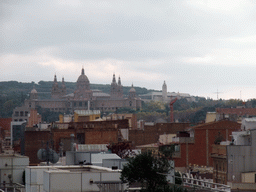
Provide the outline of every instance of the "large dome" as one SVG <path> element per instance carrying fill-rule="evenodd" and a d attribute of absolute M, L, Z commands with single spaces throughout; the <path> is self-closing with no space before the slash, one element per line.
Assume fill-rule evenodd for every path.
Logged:
<path fill-rule="evenodd" d="M 77 83 L 80 82 L 88 82 L 89 84 L 89 80 L 88 77 L 84 74 L 84 70 L 83 68 L 81 74 L 78 78 Z"/>
<path fill-rule="evenodd" d="M 84 73 L 84 69 L 82 67 L 82 71 L 81 74 L 78 78 L 76 85 L 77 87 L 76 92 L 82 92 L 88 90 L 86 91 L 90 91 L 90 83 L 87 77 Z"/>

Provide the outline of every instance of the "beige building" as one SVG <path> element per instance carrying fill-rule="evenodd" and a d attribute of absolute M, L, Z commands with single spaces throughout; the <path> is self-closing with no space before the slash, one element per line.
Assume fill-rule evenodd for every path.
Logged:
<path fill-rule="evenodd" d="M 116 80 L 115 73 L 113 77 L 110 90 L 110 94 L 105 93 L 99 90 L 90 90 L 90 83 L 88 78 L 85 74 L 83 68 L 81 74 L 78 78 L 76 84 L 76 90 L 72 94 L 67 94 L 66 89 L 64 78 L 63 77 L 60 86 L 57 80 L 56 74 L 54 77 L 54 81 L 52 86 L 51 95 L 51 99 L 43 100 L 38 97 L 38 94 L 35 88 L 31 91 L 29 100 L 25 100 L 23 108 L 28 109 L 35 108 L 39 106 L 44 109 L 49 109 L 50 111 L 61 112 L 72 112 L 75 110 L 99 110 L 103 112 L 106 111 L 115 111 L 119 108 L 123 108 L 125 107 L 135 109 L 141 109 L 141 99 L 136 95 L 136 91 L 133 86 L 130 90 L 128 96 L 125 97 L 123 94 L 123 88 L 120 77 Z M 14 109 L 14 115 L 20 114 L 19 108 Z"/>
<path fill-rule="evenodd" d="M 158 91 L 158 92 L 155 91 L 147 93 L 148 94 L 139 95 L 141 99 L 145 102 L 155 101 L 159 101 L 167 103 L 176 98 L 180 99 L 184 98 L 189 102 L 194 102 L 196 101 L 195 97 L 190 95 L 186 93 L 183 93 L 167 92 L 167 85 L 165 81 L 164 82 L 162 86 L 162 91 Z"/>

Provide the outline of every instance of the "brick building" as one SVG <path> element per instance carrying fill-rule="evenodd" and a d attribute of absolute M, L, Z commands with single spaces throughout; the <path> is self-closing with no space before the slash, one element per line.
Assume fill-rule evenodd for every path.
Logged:
<path fill-rule="evenodd" d="M 228 169 L 227 160 L 227 154 L 226 145 L 213 145 L 212 148 L 212 152 L 211 156 L 213 161 L 213 169 L 214 167 L 213 176 L 213 182 L 218 183 L 227 184 L 227 173 Z"/>
<path fill-rule="evenodd" d="M 6 137 L 10 137 L 10 131 L 12 118 L 0 118 L 0 135 L 1 133 L 0 137 L 3 139 Z"/>
<path fill-rule="evenodd" d="M 73 134 L 75 135 L 75 142 L 79 144 L 104 144 L 115 143 L 119 141 L 121 137 L 121 130 L 128 130 L 129 126 L 128 119 L 123 120 L 102 121 L 96 122 L 85 122 L 69 123 L 68 126 L 62 126 L 59 124 L 54 124 L 52 128 L 48 130 L 41 131 L 37 128 L 33 128 L 33 130 L 29 130 L 29 127 L 25 132 L 25 155 L 30 158 L 30 164 L 33 165 L 37 164 L 40 162 L 37 158 L 37 151 L 41 148 L 45 148 L 48 140 L 51 147 L 57 152 L 59 152 L 60 146 L 60 142 L 64 143 L 64 150 L 70 150 L 70 135 Z M 63 128 L 58 128 L 58 126 Z"/>
<path fill-rule="evenodd" d="M 0 118 L 0 142 L 1 140 L 0 145 L 0 153 L 4 150 L 10 148 L 11 144 L 11 124 L 12 118 Z"/>
<path fill-rule="evenodd" d="M 221 142 L 220 145 L 212 145 L 212 151 L 211 156 L 213 160 L 213 181 L 219 183 L 223 183 L 231 186 L 231 189 L 237 189 L 249 191 L 255 191 L 256 187 L 256 163 L 255 165 L 256 159 L 256 130 L 254 126 L 254 128 L 248 127 L 249 128 L 243 131 L 233 132 L 232 135 L 233 139 L 231 143 L 227 142 Z"/>
<path fill-rule="evenodd" d="M 40 162 L 37 157 L 37 151 L 41 148 L 45 148 L 46 146 L 46 142 L 49 141 L 50 141 L 51 135 L 49 129 L 48 131 L 44 130 L 46 131 L 25 131 L 25 155 L 29 157 L 29 164 L 32 165 L 36 165 L 40 163 Z"/>
<path fill-rule="evenodd" d="M 200 125 L 194 127 L 189 130 L 190 134 L 190 137 L 180 137 L 176 138 L 176 142 L 175 144 L 179 145 L 180 152 L 176 154 L 174 158 L 176 167 L 187 167 L 191 164 L 195 164 L 201 166 L 213 166 L 213 161 L 211 158 L 211 148 L 213 144 L 222 141 L 231 141 L 231 135 L 233 131 L 240 130 L 241 125 L 235 122 L 227 120 L 223 120 L 221 121 L 213 122 Z"/>
<path fill-rule="evenodd" d="M 145 125 L 143 129 L 131 130 L 129 130 L 129 140 L 132 141 L 133 146 L 144 145 L 148 144 L 157 143 L 159 140 L 159 136 L 165 134 L 175 134 L 179 131 L 183 131 L 187 128 L 188 128 L 190 124 L 188 123 L 158 123 L 152 126 L 147 126 Z"/>

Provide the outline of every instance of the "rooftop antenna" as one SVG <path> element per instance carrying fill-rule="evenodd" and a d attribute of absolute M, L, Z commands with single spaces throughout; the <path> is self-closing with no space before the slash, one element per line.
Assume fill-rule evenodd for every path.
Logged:
<path fill-rule="evenodd" d="M 219 92 L 217 88 L 217 92 L 213 92 L 216 94 L 217 94 L 217 100 L 219 100 L 219 94 L 224 92 Z"/>

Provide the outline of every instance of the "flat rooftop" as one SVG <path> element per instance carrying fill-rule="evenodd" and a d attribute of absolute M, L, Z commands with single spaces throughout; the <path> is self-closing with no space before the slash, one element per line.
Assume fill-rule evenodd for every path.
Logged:
<path fill-rule="evenodd" d="M 69 166 L 29 166 L 26 168 L 35 169 L 48 169 L 48 171 L 53 172 L 77 172 L 81 173 L 90 172 L 94 173 L 111 172 L 121 172 L 121 170 L 112 170 L 111 168 L 107 168 L 98 166 L 90 165 L 71 165 Z"/>

